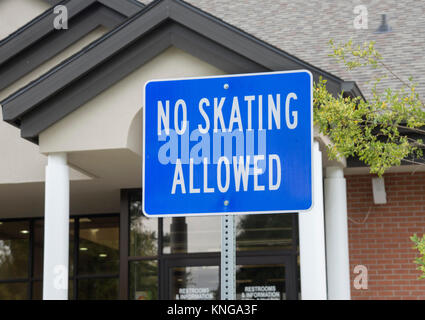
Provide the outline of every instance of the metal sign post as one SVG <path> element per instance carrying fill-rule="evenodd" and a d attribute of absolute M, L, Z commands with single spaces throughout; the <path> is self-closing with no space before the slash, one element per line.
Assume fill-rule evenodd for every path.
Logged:
<path fill-rule="evenodd" d="M 232 215 L 226 215 L 221 218 L 221 279 L 221 300 L 236 300 L 236 236 L 235 217 Z"/>

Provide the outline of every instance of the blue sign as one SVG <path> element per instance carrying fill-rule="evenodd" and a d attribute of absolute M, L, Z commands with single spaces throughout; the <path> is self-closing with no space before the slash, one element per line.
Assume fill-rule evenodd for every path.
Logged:
<path fill-rule="evenodd" d="M 145 99 L 143 123 L 143 213 L 149 217 L 230 214 L 300 212 L 312 207 L 312 76 L 309 71 L 296 71 L 181 79 L 177 80 L 156 80 L 146 83 L 144 95 Z"/>

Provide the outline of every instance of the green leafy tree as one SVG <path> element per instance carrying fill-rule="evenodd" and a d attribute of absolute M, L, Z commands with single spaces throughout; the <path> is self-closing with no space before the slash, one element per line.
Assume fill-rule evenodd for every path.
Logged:
<path fill-rule="evenodd" d="M 328 136 L 332 142 L 327 148 L 328 154 L 331 159 L 339 157 L 357 157 L 370 167 L 370 172 L 382 176 L 387 169 L 393 166 L 399 166 L 404 161 L 413 164 L 424 165 L 420 160 L 423 155 L 424 142 L 419 138 L 413 138 L 415 133 L 419 136 L 425 134 L 425 106 L 416 90 L 417 85 L 412 78 L 405 80 L 400 77 L 385 64 L 381 56 L 375 48 L 374 42 L 367 42 L 357 46 L 351 40 L 345 43 L 337 44 L 331 40 L 330 44 L 333 51 L 332 56 L 349 70 L 367 67 L 376 69 L 376 78 L 372 79 L 372 85 L 371 96 L 367 101 L 361 97 L 350 98 L 342 93 L 336 97 L 326 90 L 326 81 L 322 79 L 314 85 L 314 122 L 321 133 Z M 425 234 L 421 239 L 415 235 L 410 238 L 414 243 L 421 256 L 416 258 L 415 262 L 422 273 L 421 278 L 425 278 Z M 397 80 L 399 84 L 398 88 L 388 88 L 382 89 L 381 81 L 388 76 Z"/>
<path fill-rule="evenodd" d="M 421 256 L 417 257 L 416 256 L 415 262 L 417 265 L 417 270 L 421 271 L 422 275 L 418 278 L 423 279 L 425 279 L 425 233 L 420 239 L 415 233 L 411 238 L 411 239 L 414 243 L 414 249 L 418 250 Z"/>
<path fill-rule="evenodd" d="M 425 117 L 424 104 L 416 91 L 417 84 L 410 79 L 405 81 L 396 75 L 382 60 L 381 55 L 375 50 L 374 41 L 355 46 L 351 40 L 346 43 L 337 45 L 332 40 L 330 43 L 333 50 L 332 56 L 345 65 L 348 70 L 365 67 L 371 67 L 388 73 L 372 79 L 373 83 L 371 94 L 371 98 L 366 101 L 361 97 L 349 97 L 342 93 L 335 97 L 326 88 L 326 80 L 321 79 L 314 85 L 314 122 L 322 133 L 328 136 L 332 142 L 328 147 L 328 153 L 331 158 L 354 156 L 358 158 L 370 167 L 370 172 L 380 176 L 390 167 L 400 165 L 402 160 L 410 163 L 421 164 L 418 160 L 422 157 L 424 144 L 422 140 L 411 138 L 406 132 L 413 132 L 425 134 Z M 379 85 L 382 79 L 389 76 L 394 77 L 401 83 L 401 88 L 397 89 L 389 88 L 379 90 Z"/>

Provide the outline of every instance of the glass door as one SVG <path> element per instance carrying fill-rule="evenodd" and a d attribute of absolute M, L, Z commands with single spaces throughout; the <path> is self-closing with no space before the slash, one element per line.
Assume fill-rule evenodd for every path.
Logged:
<path fill-rule="evenodd" d="M 163 299 L 178 300 L 216 300 L 220 299 L 220 273 L 219 260 L 216 258 L 187 258 L 183 259 L 168 259 L 164 261 L 165 266 L 164 279 L 164 291 L 167 295 Z"/>
<path fill-rule="evenodd" d="M 219 296 L 219 285 L 218 287 L 219 276 L 218 272 L 219 270 L 218 266 L 191 266 L 189 267 L 173 267 L 171 270 L 171 282 L 170 284 L 171 298 L 178 300 L 217 300 Z"/>
<path fill-rule="evenodd" d="M 237 258 L 236 277 L 236 300 L 288 300 L 296 299 L 297 295 L 295 271 L 295 265 L 291 256 L 246 256 Z"/>
<path fill-rule="evenodd" d="M 290 256 L 250 255 L 237 256 L 236 279 L 236 300 L 291 300 L 297 298 L 296 269 L 296 262 L 294 258 Z M 214 257 L 196 258 L 172 258 L 164 260 L 163 267 L 162 292 L 164 292 L 163 299 L 178 300 L 220 300 L 220 259 L 218 254 Z"/>

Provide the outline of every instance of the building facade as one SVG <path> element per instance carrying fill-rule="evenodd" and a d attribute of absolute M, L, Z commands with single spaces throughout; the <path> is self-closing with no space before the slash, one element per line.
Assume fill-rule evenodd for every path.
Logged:
<path fill-rule="evenodd" d="M 43 298 L 96 299 L 220 299 L 220 266 L 221 232 L 220 217 L 145 218 L 141 211 L 143 83 L 153 79 L 159 79 L 304 69 L 311 71 L 316 82 L 320 76 L 328 80 L 328 90 L 334 94 L 368 97 L 368 73 L 350 76 L 330 63 L 322 44 L 333 32 L 317 37 L 315 47 L 309 31 L 313 24 L 293 18 L 302 9 L 286 1 L 267 1 L 256 10 L 257 2 L 157 0 L 152 2 L 127 0 L 69 0 L 61 1 L 27 0 L 7 0 L 0 3 L 0 79 L 0 103 L 3 111 L 0 130 L 0 299 L 39 299 Z M 377 205 L 368 168 L 355 159 L 329 160 L 325 153 L 330 140 L 315 131 L 314 154 L 314 208 L 308 213 L 236 216 L 236 299 L 424 299 L 425 286 L 413 261 L 416 254 L 408 237 L 425 232 L 424 175 L 422 167 L 404 164 L 384 174 L 385 203 Z M 342 10 L 339 4 L 334 7 L 317 2 L 317 7 L 303 3 L 307 18 L 315 11 L 330 15 Z M 385 50 L 393 50 L 399 34 L 395 31 L 376 40 Z M 67 29 L 56 29 L 57 5 L 67 9 Z M 340 20 L 323 16 L 337 36 L 344 26 L 334 26 Z M 418 59 L 418 75 L 424 65 L 414 50 L 407 60 Z M 271 9 L 281 12 L 290 23 L 286 24 Z M 373 31 L 364 32 L 360 39 L 373 37 Z M 406 30 L 399 24 L 399 33 L 405 38 Z M 353 8 L 346 4 L 350 17 Z"/>

